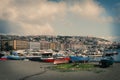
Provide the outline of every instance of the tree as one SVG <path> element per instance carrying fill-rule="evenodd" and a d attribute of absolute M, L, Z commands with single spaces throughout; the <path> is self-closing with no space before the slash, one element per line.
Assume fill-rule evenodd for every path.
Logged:
<path fill-rule="evenodd" d="M 5 45 L 5 50 L 8 51 L 13 50 L 13 47 L 8 44 L 10 43 L 6 42 Z"/>

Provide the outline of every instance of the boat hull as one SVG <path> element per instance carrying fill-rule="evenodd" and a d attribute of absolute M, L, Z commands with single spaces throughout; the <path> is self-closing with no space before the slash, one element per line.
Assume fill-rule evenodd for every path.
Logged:
<path fill-rule="evenodd" d="M 7 56 L 7 59 L 10 60 L 24 60 L 25 58 L 26 57 L 14 56 Z"/>
<path fill-rule="evenodd" d="M 88 57 L 76 56 L 70 56 L 70 62 L 88 62 L 89 60 L 89 58 Z"/>
<path fill-rule="evenodd" d="M 41 56 L 27 56 L 26 59 L 28 59 L 32 61 L 41 61 Z"/>
<path fill-rule="evenodd" d="M 69 63 L 70 59 L 71 58 L 68 57 L 64 58 L 58 58 L 54 60 L 54 64 L 58 64 Z"/>
<path fill-rule="evenodd" d="M 6 58 L 8 57 L 4 56 L 0 58 L 0 61 L 4 61 L 8 59 Z"/>
<path fill-rule="evenodd" d="M 110 67 L 108 66 L 113 65 L 114 61 L 115 60 L 111 57 L 109 58 L 105 58 L 101 59 L 101 61 L 99 63 L 101 67 Z"/>
<path fill-rule="evenodd" d="M 50 63 L 54 62 L 55 59 L 53 58 L 41 58 L 41 61 L 46 62 L 50 62 Z"/>

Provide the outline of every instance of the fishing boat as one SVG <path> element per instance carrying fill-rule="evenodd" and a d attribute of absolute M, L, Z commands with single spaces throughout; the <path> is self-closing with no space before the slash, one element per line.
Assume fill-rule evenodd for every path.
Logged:
<path fill-rule="evenodd" d="M 89 61 L 89 57 L 85 56 L 70 56 L 70 62 L 79 62 L 83 63 L 84 62 L 88 62 Z"/>
<path fill-rule="evenodd" d="M 70 59 L 69 57 L 59 57 L 54 60 L 54 64 L 58 64 L 69 63 Z"/>
<path fill-rule="evenodd" d="M 7 57 L 3 54 L 0 53 L 0 61 L 8 60 L 7 59 Z"/>
<path fill-rule="evenodd" d="M 46 62 L 54 62 L 54 58 L 52 57 L 48 57 L 44 58 L 46 57 L 43 58 L 42 56 L 41 61 Z"/>
<path fill-rule="evenodd" d="M 30 52 L 29 54 L 25 55 L 26 57 L 26 59 L 33 61 L 41 61 L 41 56 L 40 52 Z"/>
<path fill-rule="evenodd" d="M 7 58 L 6 56 L 2 56 L 0 59 L 0 61 L 4 61 L 8 59 Z"/>
<path fill-rule="evenodd" d="M 8 58 L 6 59 L 11 60 L 24 60 L 25 58 L 25 56 L 20 56 L 14 55 L 10 55 L 6 57 Z"/>
<path fill-rule="evenodd" d="M 26 59 L 33 61 L 41 61 L 41 56 L 26 56 Z"/>
<path fill-rule="evenodd" d="M 13 51 L 11 52 L 10 53 L 10 54 L 6 56 L 8 60 L 24 60 L 25 58 L 24 54 L 22 53 L 18 53 L 17 51 Z"/>
<path fill-rule="evenodd" d="M 117 53 L 105 53 L 102 57 L 102 58 L 99 62 L 100 66 L 103 67 L 110 67 L 108 66 L 113 65 L 114 61 L 113 55 L 117 55 L 119 53 L 115 54 Z"/>
<path fill-rule="evenodd" d="M 115 60 L 111 57 L 105 57 L 101 59 L 99 63 L 101 67 L 110 67 L 108 66 L 113 65 L 114 61 Z"/>
<path fill-rule="evenodd" d="M 46 62 L 54 62 L 55 57 L 54 59 L 53 54 L 54 53 L 48 52 L 43 52 L 45 53 L 41 53 L 41 61 Z"/>
<path fill-rule="evenodd" d="M 43 53 L 41 57 L 41 61 L 46 62 L 50 62 L 54 64 L 67 63 L 69 62 L 70 58 L 62 55 L 58 53 L 56 54 L 54 54 L 50 52 L 45 52 L 47 53 Z"/>
<path fill-rule="evenodd" d="M 0 54 L 0 58 L 5 55 L 1 53 Z"/>

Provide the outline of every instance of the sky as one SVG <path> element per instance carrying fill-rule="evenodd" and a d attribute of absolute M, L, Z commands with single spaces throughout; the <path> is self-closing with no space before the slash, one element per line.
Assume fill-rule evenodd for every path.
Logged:
<path fill-rule="evenodd" d="M 119 34 L 120 26 L 120 0 L 0 0 L 0 34 L 4 34 L 21 35 L 53 35 L 81 36 L 88 36 L 99 37 L 104 38 L 110 40 L 120 40 L 120 32 Z"/>

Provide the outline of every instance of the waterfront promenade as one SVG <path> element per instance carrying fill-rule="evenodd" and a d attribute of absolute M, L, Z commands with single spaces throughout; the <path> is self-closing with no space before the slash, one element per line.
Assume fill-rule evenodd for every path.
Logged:
<path fill-rule="evenodd" d="M 90 71 L 86 71 L 70 72 L 60 72 L 47 69 L 46 68 L 46 67 L 53 66 L 53 64 L 49 63 L 34 62 L 30 61 L 0 61 L 0 80 L 120 80 L 120 75 L 119 77 L 120 71 L 120 63 L 116 63 L 112 66 L 108 68 L 99 68 L 103 70 L 103 72 L 98 73 Z"/>

